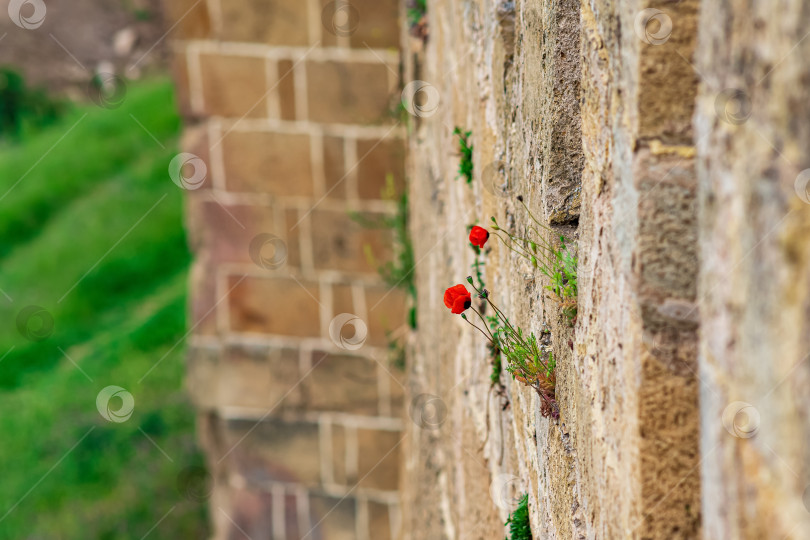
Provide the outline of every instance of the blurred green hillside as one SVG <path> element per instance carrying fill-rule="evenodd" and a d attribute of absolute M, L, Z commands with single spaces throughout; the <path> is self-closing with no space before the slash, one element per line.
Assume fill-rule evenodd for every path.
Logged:
<path fill-rule="evenodd" d="M 0 143 L 0 442 L 0 539 L 146 539 L 207 538 L 208 524 L 204 497 L 186 495 L 187 487 L 198 496 L 206 481 L 199 468 L 203 460 L 194 442 L 194 412 L 182 390 L 186 300 L 186 274 L 190 260 L 182 224 L 182 192 L 168 177 L 167 166 L 176 152 L 180 126 L 170 82 L 162 80 L 129 85 L 124 102 L 115 110 L 90 105 L 71 108 L 57 123 L 16 143 Z M 134 396 L 133 416 L 121 423 L 106 421 L 97 409 L 96 396 L 109 385 L 121 386 Z M 118 396 L 108 404 L 114 412 L 124 401 Z"/>

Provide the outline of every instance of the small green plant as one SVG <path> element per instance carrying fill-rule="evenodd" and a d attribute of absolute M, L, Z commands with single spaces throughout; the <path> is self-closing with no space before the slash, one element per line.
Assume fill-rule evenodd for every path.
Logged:
<path fill-rule="evenodd" d="M 406 191 L 397 196 L 393 175 L 389 173 L 386 177 L 386 185 L 382 193 L 382 199 L 396 201 L 396 213 L 390 216 L 386 216 L 376 219 L 370 219 L 356 212 L 349 213 L 353 220 L 364 227 L 391 231 L 393 235 L 394 259 L 381 264 L 377 262 L 369 245 L 364 246 L 365 254 L 370 265 L 376 266 L 380 275 L 388 286 L 399 288 L 405 291 L 412 300 L 412 306 L 409 312 L 408 321 L 411 328 L 416 328 L 416 289 L 414 272 L 415 264 L 414 254 L 409 229 L 408 196 Z"/>
<path fill-rule="evenodd" d="M 464 177 L 467 183 L 471 185 L 473 174 L 473 164 L 472 157 L 473 147 L 470 143 L 471 131 L 463 131 L 460 127 L 455 127 L 453 134 L 458 136 L 459 140 L 459 146 L 460 160 L 457 179 L 459 177 Z"/>
<path fill-rule="evenodd" d="M 27 86 L 23 77 L 17 72 L 8 68 L 0 68 L 0 135 L 17 140 L 26 133 L 36 131 L 54 123 L 64 114 L 66 107 L 64 103 L 54 100 L 46 94 L 44 90 L 32 89 Z"/>
<path fill-rule="evenodd" d="M 568 244 L 564 236 L 559 236 L 560 248 L 546 240 L 543 231 L 554 234 L 549 227 L 539 222 L 533 215 L 519 195 L 518 200 L 527 212 L 531 220 L 525 236 L 520 236 L 500 227 L 493 215 L 492 219 L 492 228 L 496 237 L 510 250 L 525 258 L 536 268 L 549 278 L 550 284 L 546 288 L 552 292 L 561 304 L 562 312 L 572 324 L 575 320 L 577 315 L 577 306 L 578 286 L 577 275 L 578 259 L 572 248 Z"/>
<path fill-rule="evenodd" d="M 509 537 L 504 540 L 532 540 L 532 535 L 530 525 L 528 505 L 528 494 L 524 494 L 520 501 L 518 506 L 510 515 L 504 526 L 509 526 Z"/>
<path fill-rule="evenodd" d="M 505 369 L 518 381 L 536 390 L 541 399 L 541 413 L 545 416 L 559 417 L 559 411 L 555 397 L 555 361 L 551 353 L 545 354 L 538 344 L 538 340 L 532 332 L 528 337 L 521 328 L 512 324 L 506 316 L 491 300 L 488 289 L 476 289 L 473 279 L 470 275 L 466 280 L 475 290 L 479 298 L 483 299 L 493 310 L 494 316 L 486 318 L 472 305 L 471 296 L 464 285 L 459 284 L 446 290 L 444 300 L 453 313 L 458 313 L 469 324 L 481 333 L 489 342 L 492 349 L 496 348 L 506 359 Z M 469 320 L 463 312 L 471 308 L 483 324 L 482 328 Z"/>
<path fill-rule="evenodd" d="M 404 290 L 410 299 L 410 306 L 407 316 L 408 325 L 412 330 L 417 328 L 416 304 L 417 296 L 414 273 L 415 265 L 414 253 L 409 230 L 408 198 L 407 191 L 397 196 L 393 174 L 387 174 L 386 183 L 381 195 L 384 200 L 396 201 L 396 213 L 391 216 L 386 216 L 373 220 L 355 212 L 350 214 L 353 220 L 364 227 L 391 231 L 393 237 L 394 259 L 381 264 L 376 260 L 369 245 L 364 246 L 365 255 L 370 265 L 376 266 L 379 274 L 387 285 Z M 388 333 L 388 348 L 391 364 L 404 370 L 405 364 L 405 347 L 392 333 Z"/>
<path fill-rule="evenodd" d="M 406 10 L 409 30 L 412 35 L 425 39 L 427 36 L 427 23 L 426 19 L 427 5 L 426 6 L 427 0 L 409 0 L 406 5 Z"/>

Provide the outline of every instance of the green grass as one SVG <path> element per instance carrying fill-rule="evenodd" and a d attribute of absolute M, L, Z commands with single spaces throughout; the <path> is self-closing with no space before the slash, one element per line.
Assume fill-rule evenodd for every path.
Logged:
<path fill-rule="evenodd" d="M 528 505 L 528 494 L 524 494 L 518 506 L 509 517 L 505 525 L 509 527 L 509 536 L 507 540 L 532 540 L 532 535 L 530 525 Z"/>
<path fill-rule="evenodd" d="M 467 183 L 471 185 L 473 174 L 473 164 L 472 157 L 473 147 L 470 143 L 472 132 L 463 130 L 459 127 L 455 127 L 453 134 L 457 136 L 459 140 L 459 151 L 460 159 L 458 173 L 458 177 L 464 177 Z"/>
<path fill-rule="evenodd" d="M 168 177 L 168 163 L 175 154 L 180 127 L 171 86 L 165 79 L 131 85 L 120 109 L 108 110 L 90 106 L 74 107 L 55 125 L 14 145 L 0 145 L 0 312 L 0 419 L 0 462 L 4 474 L 0 487 L 0 539 L 38 538 L 93 539 L 169 538 L 205 538 L 209 534 L 205 504 L 186 499 L 176 487 L 182 469 L 203 463 L 194 438 L 194 412 L 182 390 L 184 348 L 182 338 L 186 329 L 186 274 L 190 259 L 182 226 L 182 193 Z M 134 395 L 135 407 L 131 418 L 121 424 L 105 421 L 96 409 L 96 395 L 108 385 L 122 386 Z M 53 318 L 53 330 L 47 338 L 36 343 L 25 339 L 17 329 L 17 315 L 28 305 L 42 306 Z M 159 366 L 140 382 L 149 369 L 165 355 Z M 161 143 L 156 142 L 135 119 Z"/>

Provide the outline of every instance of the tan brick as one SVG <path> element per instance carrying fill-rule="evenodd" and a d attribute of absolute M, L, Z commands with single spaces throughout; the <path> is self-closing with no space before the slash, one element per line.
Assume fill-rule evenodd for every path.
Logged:
<path fill-rule="evenodd" d="M 368 124 L 381 123 L 390 118 L 389 111 L 389 104 L 393 87 L 389 82 L 389 70 L 383 63 L 357 63 L 330 61 L 322 62 L 313 62 L 306 64 L 307 81 L 308 109 L 310 119 L 317 122 L 359 124 Z"/>
<path fill-rule="evenodd" d="M 301 46 L 309 44 L 308 31 L 308 3 L 297 0 L 274 0 L 270 3 L 266 0 L 229 0 L 220 2 L 223 23 L 222 38 L 229 41 L 258 42 L 274 45 L 284 45 Z"/>
<path fill-rule="evenodd" d="M 193 0 L 172 0 L 165 2 L 161 2 L 165 15 L 166 21 L 169 27 L 174 26 L 170 35 L 170 39 L 203 39 L 209 37 L 211 28 L 209 13 L 207 7 L 209 2 Z"/>
<path fill-rule="evenodd" d="M 357 154 L 359 162 L 357 168 L 359 198 L 364 199 L 381 199 L 381 193 L 386 187 L 386 178 L 390 173 L 393 177 L 395 190 L 397 195 L 403 193 L 405 188 L 404 175 L 404 160 L 405 154 L 403 141 L 399 139 L 393 139 L 379 140 L 357 140 Z"/>
<path fill-rule="evenodd" d="M 341 498 L 324 495 L 311 495 L 310 500 L 311 522 L 313 530 L 309 538 L 319 538 L 331 540 L 356 540 L 356 500 L 351 497 Z"/>
<path fill-rule="evenodd" d="M 191 324 L 195 335 L 217 335 L 216 307 L 217 300 L 216 295 L 216 278 L 214 270 L 206 260 L 196 259 L 192 265 L 190 274 Z"/>
<path fill-rule="evenodd" d="M 188 66 L 188 60 L 185 50 L 171 55 L 170 62 L 172 77 L 175 87 L 175 93 L 178 106 L 181 115 L 188 117 L 192 115 Z"/>
<path fill-rule="evenodd" d="M 230 276 L 228 280 L 229 288 L 234 287 L 229 296 L 230 328 L 235 331 L 252 332 L 303 337 L 321 337 L 319 306 L 319 288 L 317 283 L 282 277 L 263 278 L 246 277 L 240 282 L 241 276 Z"/>
<path fill-rule="evenodd" d="M 346 172 L 345 164 L 344 139 L 337 137 L 332 137 L 328 136 L 323 138 L 323 158 L 327 197 L 333 198 L 346 198 L 346 187 L 347 183 L 345 178 Z"/>
<path fill-rule="evenodd" d="M 405 400 L 405 386 L 407 379 L 404 368 L 388 364 L 388 372 L 384 375 L 389 377 L 388 385 L 390 390 L 390 394 L 391 416 L 395 418 L 404 418 L 406 405 Z"/>
<path fill-rule="evenodd" d="M 358 469 L 359 485 L 363 487 L 384 490 L 394 491 L 398 489 L 399 479 L 399 458 L 401 447 L 400 441 L 402 437 L 402 433 L 395 431 L 388 431 L 364 429 L 357 430 L 359 452 L 358 457 Z"/>
<path fill-rule="evenodd" d="M 230 540 L 249 540 L 255 538 L 272 538 L 273 532 L 273 494 L 256 490 L 231 488 L 229 492 L 230 508 L 226 513 L 228 518 L 223 521 L 226 527 L 227 533 L 226 537 Z"/>
<path fill-rule="evenodd" d="M 350 272 L 361 272 L 376 273 L 377 267 L 367 259 L 364 246 L 368 245 L 377 264 L 387 260 L 391 253 L 389 232 L 362 227 L 344 211 L 316 210 L 311 213 L 313 236 L 314 265 L 321 269 L 335 269 Z M 363 214 L 370 219 L 376 219 L 379 214 Z"/>
<path fill-rule="evenodd" d="M 406 295 L 404 291 L 398 288 L 387 286 L 366 287 L 366 297 L 368 318 L 366 322 L 369 330 L 368 343 L 372 345 L 382 346 L 387 344 L 389 340 L 386 334 L 399 328 L 406 323 L 407 310 Z"/>
<path fill-rule="evenodd" d="M 332 460 L 333 478 L 335 483 L 346 485 L 348 482 L 346 467 L 346 429 L 341 424 L 333 424 L 331 428 L 332 432 L 332 439 L 331 443 L 332 449 Z"/>
<path fill-rule="evenodd" d="M 360 48 L 370 47 L 375 48 L 397 48 L 399 44 L 398 9 L 398 3 L 394 0 L 352 0 L 351 5 L 357 10 L 359 17 L 357 28 L 350 36 L 351 47 Z"/>
<path fill-rule="evenodd" d="M 320 11 L 318 15 L 320 19 L 322 27 L 321 34 L 321 43 L 323 47 L 331 47 L 337 45 L 337 36 L 331 25 L 332 18 L 335 13 L 334 8 L 336 3 L 335 0 L 320 0 Z"/>
<path fill-rule="evenodd" d="M 247 132 L 233 131 L 226 135 L 222 143 L 227 187 L 230 191 L 243 192 L 261 192 L 279 196 L 311 196 L 313 192 L 310 145 L 309 135 L 299 134 L 283 134 L 271 132 Z"/>
<path fill-rule="evenodd" d="M 299 355 L 298 350 L 286 349 L 272 349 L 266 346 L 232 345 L 227 348 L 217 379 L 218 383 L 218 402 L 223 405 L 265 408 L 278 414 L 287 408 L 300 408 L 303 402 L 300 384 Z"/>
<path fill-rule="evenodd" d="M 303 222 L 298 224 L 300 217 L 297 209 L 289 208 L 284 210 L 284 224 L 287 247 L 287 259 L 286 266 L 292 268 L 301 268 L 301 252 L 300 239 L 302 232 L 302 228 Z"/>
<path fill-rule="evenodd" d="M 244 116 L 251 118 L 265 117 L 267 112 L 266 96 L 267 89 L 265 67 L 265 60 L 261 58 L 213 54 L 200 54 L 200 60 L 204 109 L 206 114 L 218 116 L 240 118 Z"/>
<path fill-rule="evenodd" d="M 185 386 L 195 406 L 199 409 L 213 409 L 216 405 L 216 384 L 220 352 L 219 348 L 196 345 L 190 345 L 186 357 L 186 373 Z"/>
<path fill-rule="evenodd" d="M 369 525 L 370 537 L 376 540 L 391 540 L 391 522 L 389 509 L 389 505 L 370 501 L 368 502 L 369 518 Z"/>
<path fill-rule="evenodd" d="M 194 234 L 202 237 L 197 253 L 204 253 L 210 261 L 217 263 L 224 262 L 238 262 L 251 263 L 251 241 L 259 234 L 272 234 L 284 238 L 275 228 L 273 217 L 273 210 L 270 206 L 237 204 L 225 205 L 215 201 L 207 201 L 191 200 L 189 206 L 190 222 L 194 229 Z M 284 246 L 288 245 L 290 241 L 285 241 Z"/>
<path fill-rule="evenodd" d="M 336 284 L 332 286 L 333 303 L 333 315 L 337 315 L 343 313 L 355 313 L 358 311 L 353 301 L 352 286 L 345 284 Z"/>
<path fill-rule="evenodd" d="M 279 98 L 280 110 L 280 118 L 284 120 L 295 120 L 296 116 L 295 111 L 296 104 L 294 83 L 293 62 L 290 60 L 280 60 L 277 65 L 277 83 L 278 85 L 277 90 Z"/>
<path fill-rule="evenodd" d="M 231 451 L 226 458 L 231 468 L 245 477 L 249 486 L 259 486 L 271 481 L 298 483 L 313 486 L 320 483 L 320 461 L 318 431 L 317 424 L 300 421 L 296 422 L 289 422 L 271 417 L 259 422 L 252 420 L 226 420 L 225 447 Z"/>
<path fill-rule="evenodd" d="M 206 164 L 207 172 L 206 178 L 202 182 L 199 187 L 192 192 L 187 192 L 188 197 L 198 196 L 199 194 L 211 189 L 213 184 L 213 171 L 211 167 L 209 130 L 207 124 L 202 123 L 194 126 L 186 126 L 183 132 L 181 143 L 181 147 L 183 151 L 196 155 Z M 188 173 L 184 170 L 182 174 L 193 174 L 193 172 Z"/>
<path fill-rule="evenodd" d="M 360 356 L 336 355 L 315 351 L 312 357 L 312 371 L 305 381 L 308 408 L 316 410 L 348 412 L 358 414 L 375 415 L 378 409 L 378 395 L 377 366 L 374 361 Z"/>

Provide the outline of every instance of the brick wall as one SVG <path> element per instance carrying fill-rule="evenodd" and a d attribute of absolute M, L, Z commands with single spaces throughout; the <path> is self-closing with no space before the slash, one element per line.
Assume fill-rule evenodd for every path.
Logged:
<path fill-rule="evenodd" d="M 399 528 L 398 486 L 402 431 L 403 374 L 389 363 L 386 332 L 402 330 L 406 308 L 403 294 L 384 285 L 365 255 L 366 248 L 383 261 L 391 256 L 391 240 L 384 231 L 361 228 L 348 213 L 379 217 L 395 211 L 392 202 L 381 197 L 387 174 L 393 174 L 397 185 L 403 187 L 403 129 L 389 112 L 399 96 L 397 3 L 362 0 L 349 6 L 317 0 L 174 0 L 166 2 L 179 104 L 188 121 L 182 150 L 171 175 L 187 191 L 187 225 L 195 257 L 190 283 L 192 300 L 187 385 L 199 409 L 199 430 L 215 482 L 209 506 L 217 538 L 387 539 Z"/>

